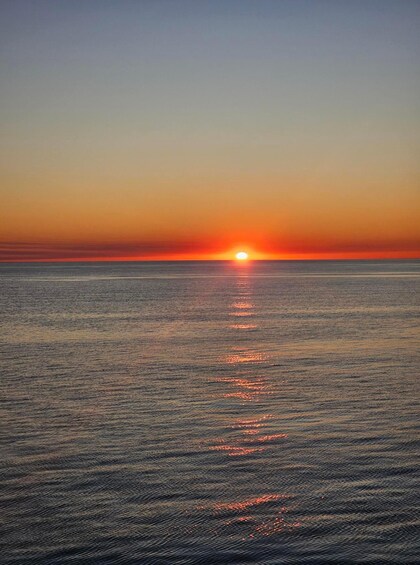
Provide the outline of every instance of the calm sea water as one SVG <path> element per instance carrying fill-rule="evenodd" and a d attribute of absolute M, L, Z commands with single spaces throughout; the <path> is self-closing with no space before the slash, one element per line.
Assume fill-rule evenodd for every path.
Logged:
<path fill-rule="evenodd" d="M 88 563 L 193 564 L 246 563 L 271 564 L 420 563 L 418 478 L 419 448 L 419 313 L 420 261 L 388 262 L 311 262 L 199 263 L 25 264 L 0 266 L 1 354 L 1 495 L 2 564 L 69 564 Z"/>

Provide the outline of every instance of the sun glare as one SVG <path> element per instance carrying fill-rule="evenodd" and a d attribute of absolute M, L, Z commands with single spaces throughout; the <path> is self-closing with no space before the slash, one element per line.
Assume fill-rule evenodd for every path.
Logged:
<path fill-rule="evenodd" d="M 239 261 L 244 261 L 248 259 L 248 253 L 244 252 L 245 251 L 241 251 L 237 253 L 236 252 L 235 259 Z"/>

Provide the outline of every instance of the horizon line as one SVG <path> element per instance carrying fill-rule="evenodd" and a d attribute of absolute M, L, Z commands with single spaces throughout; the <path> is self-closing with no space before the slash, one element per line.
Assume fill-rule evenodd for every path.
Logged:
<path fill-rule="evenodd" d="M 22 259 L 8 260 L 0 259 L 0 265 L 15 264 L 33 264 L 92 263 L 183 263 L 187 262 L 194 263 L 213 263 L 217 262 L 224 263 L 239 263 L 233 258 L 178 259 L 138 258 L 114 258 L 86 258 L 44 259 Z M 260 262 L 327 262 L 376 261 L 420 261 L 420 256 L 380 257 L 381 256 L 366 257 L 324 257 L 262 258 L 249 259 L 241 264 L 244 266 L 249 263 Z"/>

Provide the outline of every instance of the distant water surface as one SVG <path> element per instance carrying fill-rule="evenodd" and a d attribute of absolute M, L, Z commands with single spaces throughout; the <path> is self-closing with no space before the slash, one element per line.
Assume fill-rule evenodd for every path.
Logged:
<path fill-rule="evenodd" d="M 238 564 L 419 563 L 419 317 L 420 261 L 362 261 L 358 262 L 142 263 L 0 264 L 1 353 L 1 504 L 2 564 Z"/>

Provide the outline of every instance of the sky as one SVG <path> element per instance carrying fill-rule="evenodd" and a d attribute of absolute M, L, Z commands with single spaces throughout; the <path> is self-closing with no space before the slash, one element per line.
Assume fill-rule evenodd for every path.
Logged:
<path fill-rule="evenodd" d="M 224 259 L 243 248 L 254 258 L 321 258 L 420 257 L 420 1 L 416 0 L 191 0 L 78 0 L 44 1 L 1 0 L 0 13 L 0 260 L 155 259 Z"/>

